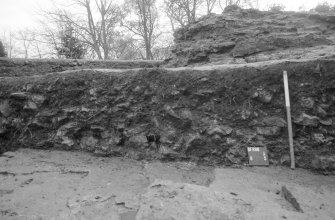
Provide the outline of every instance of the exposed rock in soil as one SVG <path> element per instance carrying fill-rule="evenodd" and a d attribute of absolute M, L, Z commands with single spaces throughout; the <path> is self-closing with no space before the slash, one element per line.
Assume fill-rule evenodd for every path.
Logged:
<path fill-rule="evenodd" d="M 314 60 L 285 62 L 267 62 L 257 64 L 168 69 L 154 68 L 118 71 L 112 70 L 90 70 L 55 73 L 46 75 L 18 77 L 5 77 L 0 80 L 0 146 L 1 152 L 20 147 L 38 148 L 45 149 L 84 150 L 104 156 L 114 155 L 130 157 L 136 159 L 183 160 L 212 164 L 244 164 L 248 162 L 246 147 L 255 146 L 267 146 L 271 164 L 282 164 L 288 152 L 286 115 L 282 74 L 283 69 L 288 70 L 294 128 L 295 148 L 298 167 L 311 168 L 330 171 L 335 169 L 333 164 L 335 152 L 334 144 L 335 132 L 335 97 L 334 93 L 335 77 L 335 60 L 331 59 Z M 302 105 L 301 99 L 313 100 L 314 104 Z M 317 66 L 322 67 L 323 71 L 322 75 L 314 72 Z M 325 113 L 320 114 L 320 106 Z M 321 156 L 317 161 L 314 156 Z"/>
<path fill-rule="evenodd" d="M 312 167 L 317 170 L 335 170 L 335 157 L 333 156 L 328 155 L 324 156 L 316 155 L 314 159 L 312 161 Z"/>
<path fill-rule="evenodd" d="M 303 211 L 300 206 L 300 205 L 297 200 L 292 194 L 291 191 L 290 191 L 285 187 L 287 186 L 282 186 L 281 193 L 282 191 L 282 196 L 297 210 L 295 211 L 303 212 Z"/>
<path fill-rule="evenodd" d="M 197 21 L 187 26 L 176 31 L 174 35 L 175 39 L 175 45 L 172 51 L 172 56 L 169 62 L 169 66 L 181 66 L 207 63 L 216 64 L 234 64 L 255 62 L 271 60 L 315 58 L 331 56 L 335 54 L 334 44 L 335 42 L 335 24 L 334 15 L 330 14 L 313 14 L 297 12 L 278 12 L 260 11 L 253 9 L 238 9 L 234 10 L 228 10 L 220 15 L 212 14 L 201 18 Z"/>

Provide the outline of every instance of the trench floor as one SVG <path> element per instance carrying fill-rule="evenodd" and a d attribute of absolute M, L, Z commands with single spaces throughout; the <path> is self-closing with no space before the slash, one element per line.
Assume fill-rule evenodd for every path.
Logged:
<path fill-rule="evenodd" d="M 24 149 L 13 152 L 8 152 L 0 156 L 0 220 L 20 219 L 25 220 L 54 220 L 91 219 L 136 220 L 136 214 L 141 205 L 141 195 L 145 193 L 152 182 L 157 179 L 201 185 L 209 188 L 215 191 L 229 193 L 238 200 L 242 200 L 252 207 L 252 212 L 245 219 L 310 219 L 335 220 L 335 176 L 327 176 L 300 169 L 292 170 L 280 167 L 247 167 L 231 168 L 221 167 L 217 168 L 201 166 L 191 162 L 168 162 L 136 161 L 125 158 L 113 157 L 109 158 L 97 157 L 89 153 Z M 282 186 L 286 186 L 298 201 L 304 213 L 295 210 L 292 205 L 283 198 L 281 191 Z"/>

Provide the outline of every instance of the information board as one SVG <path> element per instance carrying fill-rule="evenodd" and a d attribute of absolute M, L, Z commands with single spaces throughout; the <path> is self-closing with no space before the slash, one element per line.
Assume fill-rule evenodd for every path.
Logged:
<path fill-rule="evenodd" d="M 248 154 L 249 160 L 249 165 L 254 166 L 268 166 L 269 164 L 268 158 L 267 149 L 266 147 L 247 147 Z"/>

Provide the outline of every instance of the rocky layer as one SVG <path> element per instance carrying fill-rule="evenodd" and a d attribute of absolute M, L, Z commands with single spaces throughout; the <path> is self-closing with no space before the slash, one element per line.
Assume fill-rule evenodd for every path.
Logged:
<path fill-rule="evenodd" d="M 44 74 L 52 72 L 59 72 L 69 70 L 96 69 L 123 69 L 146 68 L 151 68 L 160 66 L 162 62 L 160 61 L 150 61 L 138 60 L 128 61 L 106 60 L 80 60 L 68 59 L 64 60 L 60 59 L 14 59 L 0 58 L 0 77 L 21 76 L 27 76 Z"/>
<path fill-rule="evenodd" d="M 172 56 L 169 62 L 169 66 L 181 66 L 208 63 L 222 64 L 247 63 L 271 60 L 290 59 L 302 59 L 334 56 L 335 52 L 334 46 L 335 42 L 335 15 L 319 14 L 313 14 L 293 12 L 268 12 L 251 9 L 244 10 L 237 8 L 229 8 L 221 15 L 211 14 L 200 19 L 184 28 L 177 30 L 174 35 L 175 39 L 175 45 L 172 51 Z"/>
<path fill-rule="evenodd" d="M 321 169 L 328 171 L 335 170 L 335 86 L 335 59 L 315 60 L 282 62 L 268 62 L 256 64 L 167 69 L 157 68 L 120 71 L 106 70 L 95 71 L 91 70 L 57 73 L 28 77 L 5 77 L 0 80 L 0 149 L 4 151 L 18 147 L 63 149 L 68 150 L 86 150 L 103 156 L 114 155 L 128 156 L 135 159 L 152 158 L 164 160 L 194 160 L 211 164 L 248 164 L 246 147 L 255 146 L 267 146 L 271 164 L 289 164 L 289 151 L 286 132 L 287 128 L 282 76 L 282 69 L 288 70 L 294 128 L 294 141 L 297 167 Z"/>

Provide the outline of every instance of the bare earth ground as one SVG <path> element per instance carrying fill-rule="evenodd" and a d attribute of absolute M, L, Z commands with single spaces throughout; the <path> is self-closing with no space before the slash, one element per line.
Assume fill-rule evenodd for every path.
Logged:
<path fill-rule="evenodd" d="M 165 163 L 155 162 L 141 162 L 117 157 L 107 158 L 95 157 L 88 153 L 78 152 L 52 151 L 45 151 L 26 149 L 21 149 L 15 152 L 7 153 L 0 157 L 0 219 L 26 219 L 30 220 L 55 219 L 102 219 L 129 220 L 136 219 L 137 210 L 141 207 L 141 196 L 149 190 L 148 186 L 156 180 L 168 180 L 173 182 L 194 184 L 227 195 L 237 201 L 242 201 L 247 208 L 240 219 L 335 219 L 335 176 L 324 176 L 299 169 L 293 170 L 277 167 L 271 167 L 217 168 L 198 166 L 194 163 L 186 162 Z M 303 213 L 297 211 L 281 196 L 281 188 L 284 185 L 289 189 L 300 204 Z"/>

